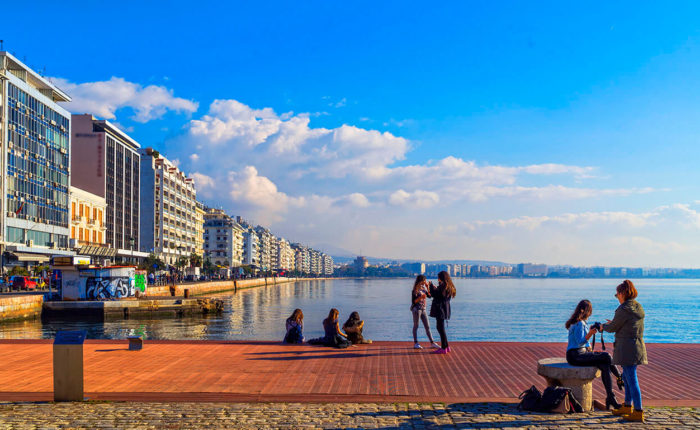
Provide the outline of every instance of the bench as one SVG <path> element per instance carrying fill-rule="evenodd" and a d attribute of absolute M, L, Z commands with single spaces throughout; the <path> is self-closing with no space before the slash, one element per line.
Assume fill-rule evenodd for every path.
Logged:
<path fill-rule="evenodd" d="M 537 373 L 546 379 L 548 386 L 560 386 L 570 388 L 573 395 L 581 405 L 585 411 L 591 411 L 593 406 L 592 391 L 592 383 L 594 379 L 601 375 L 600 370 L 596 367 L 573 366 L 568 364 L 565 358 L 545 358 L 538 361 Z"/>
<path fill-rule="evenodd" d="M 139 335 L 131 335 L 133 336 L 128 336 L 129 348 L 127 348 L 131 351 L 141 350 L 143 345 L 143 337 Z"/>

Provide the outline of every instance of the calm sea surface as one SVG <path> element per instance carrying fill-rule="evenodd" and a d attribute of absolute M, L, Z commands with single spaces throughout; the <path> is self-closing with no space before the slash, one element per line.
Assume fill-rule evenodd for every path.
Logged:
<path fill-rule="evenodd" d="M 365 337 L 378 340 L 411 340 L 412 318 L 409 308 L 412 279 L 344 280 L 308 281 L 272 287 L 263 287 L 217 295 L 225 300 L 225 310 L 220 316 L 175 318 L 152 320 L 136 319 L 113 321 L 103 323 L 57 322 L 42 324 L 39 320 L 0 325 L 0 338 L 51 338 L 60 329 L 87 329 L 89 339 L 122 338 L 134 333 L 142 333 L 149 339 L 256 340 L 281 340 L 284 334 L 284 321 L 295 308 L 301 308 L 305 316 L 305 334 L 307 338 L 322 336 L 321 322 L 331 307 L 339 308 L 343 322 L 351 311 L 358 311 L 365 322 Z M 448 334 L 452 340 L 475 341 L 566 342 L 567 332 L 563 325 L 580 299 L 590 299 L 595 309 L 589 322 L 611 320 L 618 303 L 614 296 L 616 280 L 599 279 L 456 279 L 457 296 L 452 303 L 452 318 L 449 322 Z M 637 300 L 646 308 L 645 337 L 647 342 L 700 343 L 700 280 L 650 279 L 635 282 L 640 294 Z M 419 330 L 419 340 L 426 340 L 422 325 Z M 431 318 L 431 327 L 436 340 L 435 320 Z M 607 340 L 612 341 L 613 336 L 609 334 Z"/>

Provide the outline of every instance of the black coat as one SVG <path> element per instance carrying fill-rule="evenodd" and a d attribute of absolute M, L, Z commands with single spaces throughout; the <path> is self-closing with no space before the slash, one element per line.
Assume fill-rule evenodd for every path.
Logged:
<path fill-rule="evenodd" d="M 430 292 L 433 299 L 432 302 L 429 315 L 432 317 L 445 320 L 449 320 L 451 315 L 451 308 L 450 303 L 451 297 L 444 295 L 445 287 L 444 285 L 439 285 L 438 287 L 430 286 Z"/>

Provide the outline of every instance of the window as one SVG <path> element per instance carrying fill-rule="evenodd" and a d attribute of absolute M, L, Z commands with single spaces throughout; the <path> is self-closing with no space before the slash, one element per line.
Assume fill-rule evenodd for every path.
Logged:
<path fill-rule="evenodd" d="M 75 226 L 71 226 L 71 233 L 70 237 L 73 239 L 75 239 L 76 235 L 75 237 L 76 230 L 75 232 Z"/>

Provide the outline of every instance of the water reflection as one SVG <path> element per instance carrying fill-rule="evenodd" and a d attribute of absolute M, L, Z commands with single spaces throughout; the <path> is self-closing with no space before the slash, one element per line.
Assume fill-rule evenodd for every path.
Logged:
<path fill-rule="evenodd" d="M 0 338 L 52 338 L 59 329 L 86 329 L 90 338 L 125 338 L 129 335 L 142 334 L 148 339 L 235 340 L 281 340 L 284 334 L 284 321 L 296 307 L 303 309 L 305 317 L 305 336 L 309 338 L 323 335 L 321 323 L 332 306 L 340 309 L 341 324 L 351 311 L 358 311 L 365 321 L 365 334 L 367 338 L 379 340 L 411 340 L 412 321 L 409 306 L 412 281 L 405 279 L 385 280 L 344 280 L 310 281 L 249 289 L 217 294 L 226 303 L 221 315 L 202 315 L 178 318 L 113 320 L 104 322 L 74 321 L 54 321 L 43 323 L 39 320 L 0 324 Z M 449 321 L 448 332 L 453 340 L 508 341 L 546 341 L 565 342 L 566 334 L 563 324 L 578 301 L 586 297 L 594 303 L 594 312 L 590 321 L 602 321 L 613 316 L 617 303 L 613 296 L 615 282 L 610 280 L 499 279 L 467 280 L 457 279 L 458 294 L 453 303 L 453 318 Z M 639 299 L 646 309 L 646 340 L 652 342 L 700 342 L 700 282 L 696 280 L 642 280 L 637 283 L 640 293 Z M 431 319 L 433 335 L 438 336 Z M 425 332 L 419 329 L 422 340 Z"/>

